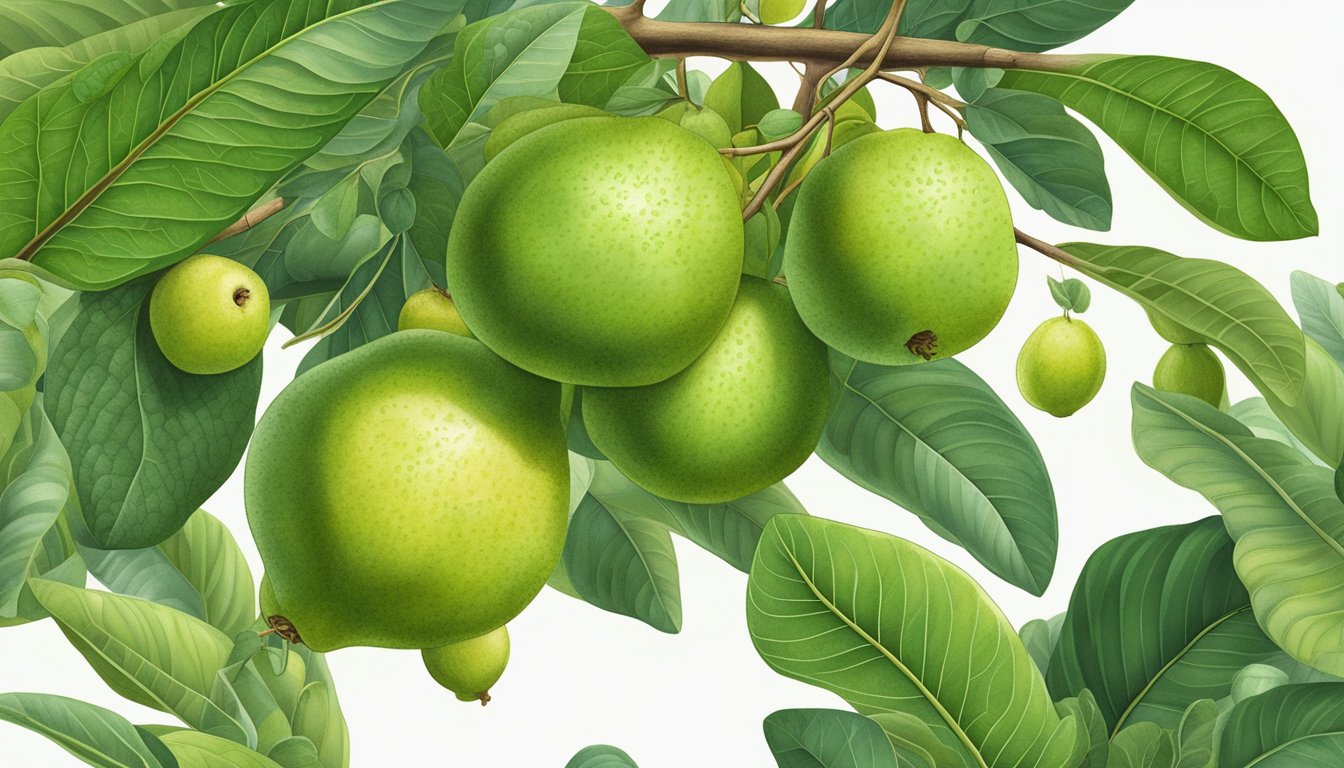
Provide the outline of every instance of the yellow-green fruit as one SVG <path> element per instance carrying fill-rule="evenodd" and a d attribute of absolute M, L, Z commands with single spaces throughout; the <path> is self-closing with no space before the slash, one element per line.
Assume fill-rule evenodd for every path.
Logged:
<path fill-rule="evenodd" d="M 281 615 L 306 645 L 320 652 L 353 645 L 405 648 L 437 647 L 472 637 L 507 623 L 535 597 L 558 561 L 567 524 L 569 465 L 559 413 L 560 386 L 511 367 L 473 339 L 435 331 L 411 330 L 387 336 L 304 372 L 273 401 L 255 430 L 245 470 L 245 499 L 249 523 L 267 571 L 262 600 L 272 627 Z"/>
<path fill-rule="evenodd" d="M 1018 357 L 1016 371 L 1019 389 L 1025 400 L 1034 407 L 1058 417 L 1071 415 L 1092 400 L 1099 390 L 1104 379 L 1106 367 L 1105 351 L 1101 341 L 1088 325 L 1078 318 L 1057 317 L 1045 321 L 1029 336 Z"/>
<path fill-rule="evenodd" d="M 594 445 L 635 483 L 664 498 L 697 503 L 717 503 L 740 498 L 785 478 L 811 454 L 823 430 L 828 404 L 827 352 L 825 346 L 810 334 L 795 313 L 786 287 L 753 277 L 743 277 L 738 298 L 726 323 L 707 351 L 689 367 L 666 381 L 646 387 L 618 389 L 587 388 L 582 397 L 583 422 Z"/>
<path fill-rule="evenodd" d="M 1158 390 L 1195 396 L 1215 407 L 1220 407 L 1224 399 L 1226 383 L 1224 367 L 1218 357 L 1205 344 L 1174 344 L 1160 358 L 1153 375 L 1153 386 Z"/>
<path fill-rule="evenodd" d="M 817 164 L 802 185 L 791 219 L 783 265 L 798 313 L 816 336 L 845 355 L 877 364 L 908 364 L 952 356 L 974 345 L 995 327 L 1010 301 L 1017 281 L 1018 259 L 1008 201 L 993 170 L 980 157 L 955 138 L 907 128 L 859 136 Z"/>
<path fill-rule="evenodd" d="M 458 209 L 447 250 L 447 277 L 465 323 L 482 342 L 513 364 L 549 379 L 592 386 L 635 386 L 659 382 L 687 367 L 709 344 L 731 308 L 743 262 L 743 230 L 737 193 L 718 153 L 702 139 L 662 118 L 576 118 L 542 128 L 518 140 L 486 166 L 469 186 Z"/>
<path fill-rule="evenodd" d="M 1144 310 L 1155 332 L 1165 340 L 1173 344 L 1179 344 L 1186 345 L 1202 343 L 1202 339 L 1199 335 L 1175 322 L 1159 312 L 1146 308 Z"/>
<path fill-rule="evenodd" d="M 490 701 L 489 689 L 498 681 L 505 669 L 509 658 L 510 644 L 507 628 L 502 626 L 483 635 L 452 644 L 423 650 L 422 657 L 427 670 L 440 685 L 451 691 L 462 701 L 480 701 L 483 706 Z"/>
<path fill-rule="evenodd" d="M 430 287 L 416 292 L 408 297 L 399 314 L 398 321 L 398 330 L 426 329 L 450 332 L 460 336 L 471 337 L 471 333 L 463 321 L 453 301 L 447 293 L 438 288 Z"/>
<path fill-rule="evenodd" d="M 491 133 L 483 149 L 487 163 L 519 139 L 543 127 L 566 120 L 583 117 L 610 116 L 604 111 L 594 107 L 578 104 L 557 104 L 543 108 L 527 110 L 511 116 L 499 124 Z"/>
<path fill-rule="evenodd" d="M 154 287 L 150 302 L 150 326 L 160 350 L 175 367 L 192 374 L 218 374 L 236 369 L 252 360 L 262 349 L 269 331 L 270 302 L 266 285 L 252 269 L 230 259 L 209 255 L 195 255 L 184 260 L 169 270 Z"/>

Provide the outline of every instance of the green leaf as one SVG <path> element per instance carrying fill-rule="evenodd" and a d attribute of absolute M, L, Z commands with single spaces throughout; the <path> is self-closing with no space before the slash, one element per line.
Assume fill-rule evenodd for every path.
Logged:
<path fill-rule="evenodd" d="M 1077 696 L 1063 699 L 1056 703 L 1056 709 L 1062 719 L 1073 716 L 1085 735 L 1084 743 L 1087 745 L 1081 762 L 1073 768 L 1106 768 L 1110 755 L 1109 729 L 1093 695 L 1089 690 L 1085 689 Z"/>
<path fill-rule="evenodd" d="M 322 764 L 314 744 L 306 738 L 300 737 L 290 737 L 278 743 L 267 752 L 268 757 L 280 764 L 284 768 L 323 768 Z"/>
<path fill-rule="evenodd" d="M 1044 461 L 1026 429 L 987 384 L 961 363 L 950 359 L 917 366 L 885 367 L 854 361 L 832 353 L 831 413 L 816 454 L 845 477 L 917 514 L 935 533 L 964 548 L 996 575 L 1038 596 L 1043 593 L 1053 573 L 1058 537 L 1054 494 Z"/>
<path fill-rule="evenodd" d="M 1173 733 L 1150 722 L 1139 722 L 1120 732 L 1111 741 L 1109 758 L 1106 768 L 1174 768 L 1177 750 Z"/>
<path fill-rule="evenodd" d="M 804 120 L 802 115 L 790 109 L 774 109 L 762 116 L 757 127 L 764 139 L 770 141 L 790 135 L 802 127 Z"/>
<path fill-rule="evenodd" d="M 630 36 L 620 22 L 611 13 L 590 4 L 584 11 L 572 57 L 566 70 L 556 86 L 561 101 L 604 108 L 621 87 L 652 60 Z"/>
<path fill-rule="evenodd" d="M 1047 282 L 1052 297 L 1058 306 L 1067 311 L 1082 313 L 1090 306 L 1091 294 L 1085 283 L 1074 278 L 1069 278 L 1062 281 L 1056 280 L 1052 277 L 1047 276 Z"/>
<path fill-rule="evenodd" d="M 639 768 L 630 756 L 623 751 L 613 746 L 605 745 L 592 745 L 581 750 L 566 764 L 566 768 Z"/>
<path fill-rule="evenodd" d="M 1084 56 L 1056 71 L 1009 70 L 1004 76 L 1001 87 L 1040 92 L 1085 115 L 1116 141 L 1163 189 L 1198 218 L 1227 235 L 1253 240 L 1286 240 L 1315 235 L 1319 231 L 1317 215 L 1309 196 L 1306 164 L 1295 133 L 1273 102 L 1261 89 L 1231 72 L 1211 64 L 1154 56 Z"/>
<path fill-rule="evenodd" d="M 1282 686 L 1241 703 L 1230 714 L 1222 730 L 1217 764 L 1219 768 L 1307 768 L 1311 766 L 1327 767 L 1338 765 L 1340 755 L 1344 753 L 1344 683 L 1325 683 Z"/>
<path fill-rule="evenodd" d="M 741 20 L 741 0 L 671 0 L 655 17 L 661 21 L 702 22 L 736 22 Z"/>
<path fill-rule="evenodd" d="M 1036 94 L 999 88 L 990 88 L 964 110 L 969 130 L 984 146 L 1003 174 L 1027 203 L 1064 223 L 1089 229 L 1105 231 L 1110 228 L 1112 216 L 1111 190 L 1105 173 L 1104 158 L 1099 144 L 1089 129 L 1067 113 L 1056 100 Z"/>
<path fill-rule="evenodd" d="M 198 23 L 179 41 L 167 40 L 112 72 L 102 59 L 28 99 L 0 126 L 0 142 L 6 146 L 11 161 L 0 168 L 0 187 L 6 195 L 37 201 L 36 205 L 5 208 L 0 214 L 0 254 L 17 255 L 83 289 L 105 289 L 173 263 L 195 251 L 248 210 L 260 194 L 324 144 L 415 57 L 453 14 L 438 0 L 259 0 L 223 8 Z M 123 119 L 125 104 L 135 105 L 136 120 Z M 362 54 L 356 59 L 345 54 L 356 47 Z"/>
<path fill-rule="evenodd" d="M 1267 390 L 1289 404 L 1297 402 L 1306 372 L 1306 355 L 1300 330 L 1267 289 L 1244 272 L 1219 261 L 1179 257 L 1157 249 L 1140 246 L 1110 246 L 1086 243 L 1065 243 L 1061 247 L 1079 259 L 1076 269 L 1133 299 L 1150 312 L 1192 332 L 1224 353 L 1263 393 Z"/>
<path fill-rule="evenodd" d="M 1088 559 L 1075 586 L 1046 680 L 1056 699 L 1091 690 L 1112 735 L 1134 722 L 1151 722 L 1174 729 L 1188 706 L 1199 699 L 1218 699 L 1229 694 L 1233 677 L 1246 664 L 1267 659 L 1278 650 L 1256 624 L 1250 598 L 1233 568 L 1233 543 L 1216 515 L 1195 523 L 1156 528 L 1120 536 L 1102 545 Z"/>
<path fill-rule="evenodd" d="M 146 742 L 146 735 L 117 713 L 88 703 L 60 696 L 36 693 L 0 693 L 0 718 L 43 735 L 85 763 L 100 768 L 177 768 L 160 762 Z"/>
<path fill-rule="evenodd" d="M 852 712 L 827 709 L 790 709 L 776 711 L 765 718 L 763 725 L 765 736 L 779 768 L 900 768 L 892 746 L 881 727 L 871 719 Z"/>
<path fill-rule="evenodd" d="M 1339 365 L 1344 366 L 1344 298 L 1333 284 L 1302 271 L 1293 271 L 1291 278 L 1291 286 L 1293 301 L 1299 315 L 1304 333 L 1321 345 Z"/>
<path fill-rule="evenodd" d="M 895 751 L 898 765 L 902 768 L 939 768 L 943 766 L 958 766 L 964 764 L 964 759 L 942 742 L 929 725 L 915 716 L 904 712 L 881 712 L 868 717 L 881 727 Z"/>
<path fill-rule="evenodd" d="M 1193 397 L 1160 392 L 1136 383 L 1133 392 L 1133 438 L 1139 458 L 1177 483 L 1200 493 L 1220 510 L 1229 535 L 1236 541 L 1234 565 L 1249 592 L 1258 623 L 1275 643 L 1296 660 L 1332 675 L 1344 675 L 1344 503 L 1334 493 L 1332 471 L 1315 465 L 1283 443 L 1256 437 L 1234 418 Z"/>
<path fill-rule="evenodd" d="M 951 70 L 954 86 L 958 93 L 964 101 L 971 103 L 977 102 L 988 91 L 1000 82 L 1004 73 L 1003 69 L 978 67 L 974 68 L 956 67 Z"/>
<path fill-rule="evenodd" d="M 656 497 L 628 480 L 608 462 L 598 462 L 588 491 L 605 506 L 652 521 L 688 539 L 744 573 L 748 571 L 764 527 L 771 518 L 779 514 L 806 514 L 806 510 L 784 484 L 780 483 L 737 500 L 718 504 L 689 504 Z"/>
<path fill-rule="evenodd" d="M 1274 392 L 1261 389 L 1270 408 L 1278 418 L 1309 451 L 1329 466 L 1339 465 L 1344 457 L 1344 422 L 1338 415 L 1344 412 L 1344 372 L 1325 349 L 1312 338 L 1301 336 L 1305 343 L 1306 371 L 1299 396 L 1291 404 L 1277 397 Z"/>
<path fill-rule="evenodd" d="M 347 768 L 349 764 L 350 748 L 348 730 L 324 661 L 319 655 L 314 654 L 308 658 L 307 669 L 309 682 L 301 692 L 292 722 L 294 736 L 306 738 L 316 745 L 322 768 Z"/>
<path fill-rule="evenodd" d="M 213 627 L 176 610 L 147 601 L 40 580 L 30 582 L 35 596 L 50 613 L 68 639 L 101 677 L 118 694 L 137 703 L 174 714 L 191 727 L 243 742 L 241 726 L 210 698 L 216 675 L 227 661 L 233 642 Z"/>
<path fill-rule="evenodd" d="M 83 568 L 63 521 L 62 513 L 70 496 L 70 472 L 68 459 L 39 402 L 30 408 L 21 425 L 18 437 L 7 454 L 0 458 L 0 627 L 43 618 L 46 614 L 36 602 L 27 584 L 28 579 L 45 575 L 58 579 L 63 573 L 52 573 L 56 568 L 68 569 L 79 586 L 83 586 Z"/>
<path fill-rule="evenodd" d="M 228 478 L 239 461 L 250 437 L 261 385 L 261 356 L 235 371 L 208 377 L 182 373 L 164 358 L 153 337 L 148 318 L 149 281 L 140 281 L 112 291 L 80 294 L 77 317 L 52 353 L 44 406 L 69 454 L 85 521 L 100 548 L 137 548 L 155 545 L 173 533 Z"/>
<path fill-rule="evenodd" d="M 0 60 L 32 48 L 70 45 L 102 33 L 175 11 L 216 5 L 215 0 L 8 0 L 0 9 Z"/>
<path fill-rule="evenodd" d="M 795 18 L 802 12 L 806 5 L 806 0 L 748 0 L 749 4 L 754 7 L 760 20 L 766 25 L 782 24 Z"/>
<path fill-rule="evenodd" d="M 1027 622 L 1018 631 L 1019 636 L 1040 671 L 1045 675 L 1048 669 L 1050 660 L 1054 653 L 1066 614 L 1061 613 L 1048 620 L 1036 619 Z"/>
<path fill-rule="evenodd" d="M 194 731 L 182 730 L 161 736 L 161 740 L 178 760 L 181 768 L 281 768 L 280 764 L 240 744 L 209 734 Z"/>
<path fill-rule="evenodd" d="M 565 570 L 574 588 L 584 600 L 600 608 L 636 618 L 663 632 L 680 632 L 682 616 L 678 569 L 671 539 L 666 528 L 603 503 L 589 491 L 572 516 L 562 555 Z"/>
<path fill-rule="evenodd" d="M 1258 437 L 1274 440 L 1294 448 L 1315 463 L 1325 466 L 1323 462 L 1310 451 L 1275 414 L 1264 397 L 1251 397 L 1233 404 L 1228 413 L 1245 425 Z"/>
<path fill-rule="evenodd" d="M 1020 51 L 1044 51 L 1079 40 L 1108 23 L 1128 7 L 1134 0 L 975 0 L 968 4 L 968 11 L 955 27 L 957 40 Z"/>
<path fill-rule="evenodd" d="M 1217 705 L 1211 700 L 1206 699 L 1192 703 L 1185 713 L 1177 729 L 1177 760 L 1174 768 L 1212 768 L 1214 757 L 1215 732 L 1219 711 Z"/>
<path fill-rule="evenodd" d="M 778 673 L 836 692 L 862 714 L 903 711 L 924 721 L 967 766 L 1071 765 L 1080 749 L 1074 722 L 1059 719 L 1038 671 L 1010 625 L 984 591 L 964 572 L 920 547 L 897 538 L 817 518 L 781 514 L 768 523 L 753 563 L 748 585 L 747 624 L 758 653 Z"/>
<path fill-rule="evenodd" d="M 555 93 L 565 75 L 576 48 L 579 33 L 589 7 L 586 3 L 563 2 L 522 8 L 469 25 L 458 35 L 451 63 L 432 76 L 420 91 L 419 102 L 431 137 L 444 149 L 453 148 L 474 136 L 465 129 L 504 98 L 518 96 L 548 97 Z"/>
<path fill-rule="evenodd" d="M 155 547 L 137 550 L 102 551 L 85 548 L 81 550 L 93 574 L 112 591 L 161 603 L 206 621 L 231 637 L 251 625 L 256 616 L 255 587 L 248 565 L 233 536 L 220 521 L 203 510 L 199 510 L 188 519 L 183 528 Z"/>
<path fill-rule="evenodd" d="M 166 13 L 97 34 L 62 47 L 31 48 L 0 59 L 0 122 L 31 95 L 80 69 L 94 60 L 111 53 L 141 54 L 159 40 L 184 35 L 191 25 L 205 16 L 218 10 L 213 4 L 202 2 L 196 4 L 204 6 Z"/>
<path fill-rule="evenodd" d="M 764 116 L 780 106 L 776 95 L 768 82 L 747 62 L 732 62 L 711 84 L 704 97 L 704 106 L 720 115 L 734 134 L 759 123 Z"/>

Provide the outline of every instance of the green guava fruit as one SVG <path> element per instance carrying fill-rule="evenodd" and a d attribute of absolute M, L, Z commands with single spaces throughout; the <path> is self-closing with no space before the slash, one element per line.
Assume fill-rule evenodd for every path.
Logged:
<path fill-rule="evenodd" d="M 519 139 L 543 127 L 566 120 L 583 117 L 612 116 L 603 110 L 586 105 L 557 103 L 552 106 L 535 109 L 530 109 L 508 117 L 492 131 L 483 148 L 485 158 L 488 163 Z"/>
<path fill-rule="evenodd" d="M 908 364 L 952 356 L 974 345 L 995 327 L 1013 295 L 1018 275 L 1018 258 L 1008 200 L 993 170 L 975 153 L 955 138 L 909 128 L 861 135 L 819 162 L 803 182 L 792 214 L 784 256 L 784 269 L 799 315 L 816 336 L 848 357 L 884 365 Z"/>
<path fill-rule="evenodd" d="M 510 655 L 510 642 L 507 628 L 502 626 L 494 630 L 479 636 L 448 645 L 422 650 L 422 656 L 425 666 L 435 681 L 445 688 L 453 692 L 460 701 L 478 701 L 484 706 L 491 700 L 489 689 L 499 680 L 505 669 Z"/>
<path fill-rule="evenodd" d="M 1017 382 L 1024 399 L 1034 407 L 1058 417 L 1069 416 L 1090 402 L 1100 389 L 1105 376 L 1106 356 L 1102 342 L 1087 324 L 1075 317 L 1054 317 L 1040 324 L 1027 339 L 1018 357 L 1016 368 Z"/>
<path fill-rule="evenodd" d="M 270 303 L 267 287 L 260 277 L 246 266 L 230 259 L 211 255 L 194 255 L 170 268 L 154 287 L 150 302 L 150 326 L 160 350 L 175 367 L 192 374 L 217 374 L 237 369 L 252 360 L 262 349 L 269 332 Z"/>
<path fill-rule="evenodd" d="M 462 318 L 449 294 L 438 288 L 432 287 L 418 291 L 407 298 L 399 314 L 397 327 L 399 331 L 418 329 L 424 329 L 448 332 L 467 337 L 473 337 Z"/>
<path fill-rule="evenodd" d="M 413 330 L 388 335 L 303 373 L 272 402 L 255 430 L 245 469 L 245 501 L 249 523 L 268 574 L 262 597 L 269 625 L 320 652 L 355 645 L 418 649 L 443 645 L 476 636 L 510 621 L 535 597 L 559 559 L 567 526 L 569 466 L 560 414 L 560 386 L 511 367 L 475 340 L 437 331 Z"/>
<path fill-rule="evenodd" d="M 1155 332 L 1161 337 L 1172 344 L 1187 345 L 1202 343 L 1202 338 L 1194 332 L 1184 327 L 1160 313 L 1150 309 L 1146 308 L 1144 310 Z"/>
<path fill-rule="evenodd" d="M 1153 387 L 1158 390 L 1195 396 L 1215 407 L 1220 407 L 1224 399 L 1226 387 L 1225 371 L 1221 361 L 1206 344 L 1173 344 L 1160 358 L 1153 375 Z"/>
<path fill-rule="evenodd" d="M 447 280 L 465 323 L 484 344 L 515 365 L 553 380 L 592 386 L 639 386 L 663 380 L 685 368 L 708 346 L 731 309 L 743 260 L 743 230 L 737 193 L 717 151 L 695 135 L 661 118 L 594 117 L 565 120 L 525 135 L 487 165 L 469 186 L 458 209 L 447 250 Z"/>
<path fill-rule="evenodd" d="M 689 368 L 658 384 L 634 388 L 585 388 L 582 400 L 583 422 L 594 445 L 633 482 L 661 497 L 693 503 L 717 503 L 737 499 L 775 483 L 793 472 L 813 451 L 821 435 L 828 409 L 827 347 L 810 334 L 797 315 L 785 287 L 756 277 L 744 277 L 730 316 L 709 348 Z"/>

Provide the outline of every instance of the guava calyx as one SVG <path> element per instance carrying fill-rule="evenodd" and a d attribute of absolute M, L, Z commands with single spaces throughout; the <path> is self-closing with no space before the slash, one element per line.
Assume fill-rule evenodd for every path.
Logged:
<path fill-rule="evenodd" d="M 915 334 L 905 343 L 905 347 L 913 354 L 918 355 L 926 361 L 932 360 L 937 353 L 938 337 L 932 330 L 924 330 Z"/>
<path fill-rule="evenodd" d="M 286 617 L 279 615 L 273 615 L 266 618 L 267 625 L 270 627 L 271 633 L 276 634 L 292 644 L 299 645 L 304 643 L 294 624 Z"/>

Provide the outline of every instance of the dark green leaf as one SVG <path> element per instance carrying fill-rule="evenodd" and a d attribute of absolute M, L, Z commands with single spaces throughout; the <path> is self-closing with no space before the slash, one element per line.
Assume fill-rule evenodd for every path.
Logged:
<path fill-rule="evenodd" d="M 1306 354 L 1300 330 L 1269 291 L 1246 273 L 1219 261 L 1179 257 L 1157 249 L 1140 246 L 1112 246 L 1084 243 L 1067 243 L 1060 246 L 1081 260 L 1076 266 L 1083 273 L 1132 298 L 1151 313 L 1158 314 L 1219 349 L 1262 391 L 1268 390 L 1287 403 L 1296 403 L 1306 374 Z"/>
<path fill-rule="evenodd" d="M 216 5 L 215 0 L 7 0 L 0 8 L 0 59 L 5 59 L 13 54 L 33 48 L 70 45 L 90 37 L 175 11 Z"/>
<path fill-rule="evenodd" d="M 1218 508 L 1235 545 L 1235 571 L 1249 591 L 1258 624 L 1278 646 L 1298 661 L 1332 675 L 1344 675 L 1344 503 L 1334 492 L 1332 471 L 1314 464 L 1283 443 L 1254 436 L 1246 426 L 1195 397 L 1162 392 L 1135 383 L 1133 394 L 1133 439 L 1139 458 L 1177 483 L 1200 493 Z"/>
<path fill-rule="evenodd" d="M 1151 722 L 1166 728 L 1176 728 L 1186 708 L 1199 699 L 1219 699 L 1229 694 L 1234 675 L 1246 664 L 1267 659 L 1278 650 L 1256 624 L 1250 598 L 1233 568 L 1233 543 L 1224 529 L 1222 519 L 1216 516 L 1191 524 L 1157 528 L 1126 535 L 1107 542 L 1089 557 L 1074 589 L 1047 677 L 1052 694 L 1058 699 L 1091 691 L 1108 728 L 1114 734 L 1132 723 Z"/>
<path fill-rule="evenodd" d="M 953 84 L 962 100 L 971 103 L 978 101 L 985 93 L 999 83 L 1004 73 L 1002 69 L 981 67 L 973 68 L 956 67 L 952 69 Z"/>
<path fill-rule="evenodd" d="M 1150 722 L 1140 722 L 1129 727 L 1114 736 L 1110 744 L 1107 768 L 1174 768 L 1177 751 L 1174 732 Z"/>
<path fill-rule="evenodd" d="M 1085 689 L 1077 696 L 1064 699 L 1056 703 L 1056 708 L 1061 718 L 1073 716 L 1079 724 L 1087 745 L 1082 761 L 1075 768 L 1106 768 L 1110 754 L 1110 731 L 1091 692 Z"/>
<path fill-rule="evenodd" d="M 261 382 L 262 365 L 260 356 L 237 370 L 213 376 L 188 375 L 171 365 L 159 350 L 149 326 L 147 301 L 152 284 L 143 280 L 112 291 L 81 294 L 76 318 L 52 353 L 44 407 L 70 456 L 84 519 L 100 548 L 136 548 L 155 545 L 173 533 L 229 477 L 246 447 L 254 423 Z"/>
<path fill-rule="evenodd" d="M 1112 218 L 1111 191 L 1106 176 L 1101 148 L 1090 130 L 1070 115 L 1053 99 L 1036 94 L 999 88 L 990 88 L 964 110 L 970 133 L 981 141 L 1004 175 L 1028 204 L 1067 224 L 1095 230 L 1109 230 Z"/>
<path fill-rule="evenodd" d="M 790 709 L 773 712 L 763 722 L 764 735 L 779 768 L 900 768 L 895 753 L 882 728 L 873 720 L 853 712 L 827 709 Z"/>
<path fill-rule="evenodd" d="M 39 204 L 0 209 L 0 254 L 21 256 L 83 289 L 103 289 L 168 265 L 193 252 L 242 215 L 264 191 L 330 138 L 412 60 L 451 18 L 451 8 L 436 0 L 332 0 L 260 0 L 224 8 L 196 24 L 179 42 L 153 49 L 114 72 L 99 71 L 97 87 L 80 79 L 100 62 L 26 100 L 0 127 L 0 139 L 12 161 L 0 167 L 0 186 L 8 196 L 34 200 Z M 138 118 L 123 119 L 128 103 Z M 356 47 L 362 54 L 355 60 L 345 53 Z"/>
<path fill-rule="evenodd" d="M 572 58 L 557 87 L 561 101 L 604 108 L 620 87 L 651 61 L 649 57 L 611 13 L 590 4 L 584 12 Z"/>
<path fill-rule="evenodd" d="M 615 747 L 607 745 L 592 745 L 581 750 L 567 763 L 565 768 L 639 768 L 630 756 L 623 751 Z"/>
<path fill-rule="evenodd" d="M 1105 25 L 1129 6 L 1134 0 L 976 0 L 969 4 L 970 10 L 955 28 L 956 37 L 963 41 L 1020 51 L 1044 51 L 1076 41 Z"/>
<path fill-rule="evenodd" d="M 921 719 L 965 766 L 1073 765 L 1084 748 L 1074 721 L 1059 718 L 1036 667 L 1004 616 L 970 576 L 926 550 L 901 539 L 818 518 L 780 514 L 768 523 L 753 563 L 748 585 L 747 626 L 759 655 L 778 673 L 836 692 L 862 714 L 901 712 Z"/>
<path fill-rule="evenodd" d="M 1052 575 L 1059 540 L 1053 488 L 1040 452 L 1022 424 L 988 386 L 962 363 L 950 359 L 917 366 L 885 367 L 854 361 L 833 352 L 831 413 L 816 454 L 845 477 L 917 514 L 934 532 L 961 546 L 995 574 L 1036 595 L 1043 593 Z"/>
<path fill-rule="evenodd" d="M 81 701 L 59 696 L 36 693 L 0 693 L 0 718 L 45 736 L 85 763 L 100 768 L 176 768 L 176 765 L 166 765 L 157 758 L 135 726 L 116 713 Z"/>
<path fill-rule="evenodd" d="M 1218 768 L 1278 768 L 1328 768 L 1339 765 L 1340 756 L 1344 754 L 1344 682 L 1282 686 L 1241 703 L 1232 711 L 1223 728 L 1219 745 Z"/>
<path fill-rule="evenodd" d="M 1306 165 L 1295 133 L 1271 99 L 1257 87 L 1229 71 L 1208 63 L 1152 56 L 1080 57 L 1077 63 L 1052 72 L 1020 70 L 1006 71 L 1001 87 L 1040 92 L 1085 115 L 1109 135 L 1174 198 L 1204 222 L 1224 233 L 1251 240 L 1288 240 L 1317 234 L 1318 218 L 1309 196 Z"/>

